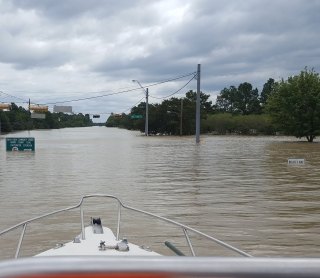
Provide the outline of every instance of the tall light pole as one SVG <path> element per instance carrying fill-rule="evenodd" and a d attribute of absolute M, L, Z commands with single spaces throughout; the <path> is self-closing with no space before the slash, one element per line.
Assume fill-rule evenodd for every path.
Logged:
<path fill-rule="evenodd" d="M 138 83 L 142 90 L 145 92 L 146 96 L 146 109 L 145 124 L 145 136 L 148 136 L 148 94 L 149 96 L 148 92 L 148 88 L 145 89 L 140 83 L 138 80 L 132 80 L 132 82 L 134 82 Z"/>

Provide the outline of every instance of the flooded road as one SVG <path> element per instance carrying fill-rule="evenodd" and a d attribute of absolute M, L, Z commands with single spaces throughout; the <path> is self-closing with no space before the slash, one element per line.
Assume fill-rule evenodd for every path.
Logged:
<path fill-rule="evenodd" d="M 55 210 L 77 204 L 83 194 L 101 193 L 115 195 L 121 198 L 126 204 L 150 211 L 183 223 L 223 240 L 255 256 L 320 257 L 320 143 L 310 144 L 291 137 L 202 136 L 200 145 L 196 145 L 194 137 L 144 137 L 138 132 L 102 127 L 89 127 L 39 131 L 21 132 L 0 137 L 0 230 L 27 219 Z M 52 246 L 56 243 L 50 239 L 57 235 L 56 228 L 61 231 L 61 241 L 70 240 L 80 232 L 79 224 L 79 213 L 75 212 L 53 218 L 27 228 L 27 234 L 24 241 L 22 255 L 25 256 Z M 169 232 L 173 241 L 183 248 L 183 239 L 177 238 L 174 230 L 156 222 L 148 225 L 148 219 L 134 220 L 129 215 L 125 217 L 123 232 L 129 239 L 138 240 L 142 229 L 150 235 L 145 239 L 152 248 L 166 240 L 165 233 Z M 35 153 L 5 152 L 5 136 L 12 137 L 35 137 L 36 149 Z M 12 257 L 17 245 L 20 229 L 0 239 L 0 259 Z M 233 255 L 216 246 L 200 241 L 199 254 Z M 87 217 L 100 214 L 104 204 L 100 199 L 99 204 L 91 203 Z M 116 223 L 109 213 L 111 209 L 104 210 L 103 224 L 112 226 Z M 288 165 L 288 158 L 305 158 L 305 165 L 295 166 Z"/>

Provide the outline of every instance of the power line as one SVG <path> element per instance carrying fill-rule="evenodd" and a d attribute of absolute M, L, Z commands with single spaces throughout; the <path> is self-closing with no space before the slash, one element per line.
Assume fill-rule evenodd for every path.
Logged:
<path fill-rule="evenodd" d="M 195 75 L 185 84 L 180 88 L 173 93 L 168 95 L 164 97 L 158 98 L 160 97 L 149 96 L 156 99 L 164 99 L 172 96 L 178 93 L 179 92 L 184 88 L 195 78 L 197 74 L 193 74 Z"/>
<path fill-rule="evenodd" d="M 197 75 L 195 71 L 193 74 L 194 74 L 192 78 L 185 84 L 179 89 L 173 93 L 164 97 L 160 98 L 151 96 L 150 95 L 148 96 L 156 99 L 164 99 L 178 93 L 180 91 L 188 85 L 196 76 Z M 123 113 L 128 112 L 126 111 L 130 110 L 143 100 L 145 97 L 144 95 L 142 98 L 131 107 L 127 109 L 122 112 Z M 151 85 L 147 86 L 145 87 L 151 87 L 149 86 Z M 102 114 L 101 112 L 100 114 Z"/>
<path fill-rule="evenodd" d="M 105 97 L 113 95 L 121 94 L 138 90 L 142 89 L 139 87 L 140 88 L 136 88 L 124 90 L 107 94 L 100 95 L 96 96 L 81 98 L 70 100 L 61 101 L 48 103 L 42 104 L 45 105 L 51 105 L 63 103 L 74 102 L 79 101 L 88 100 L 92 99 Z M 181 79 L 188 76 L 196 74 L 193 72 L 181 76 L 169 79 L 151 84 L 145 86 L 142 88 L 147 87 L 151 87 L 166 83 Z M 194 77 L 193 75 L 193 77 L 192 80 Z"/>
<path fill-rule="evenodd" d="M 134 107 L 139 103 L 143 100 L 142 99 L 146 98 L 145 97 L 144 95 L 139 101 L 134 104 L 134 105 L 122 112 L 123 113 L 127 112 L 127 111 L 132 109 Z"/>
<path fill-rule="evenodd" d="M 196 76 L 196 72 L 192 72 L 192 73 L 185 74 L 177 77 L 168 79 L 154 83 L 148 85 L 142 86 L 143 88 L 156 86 L 162 84 L 170 82 L 177 80 L 193 75 L 191 79 L 183 86 L 179 89 L 173 93 L 167 96 L 159 98 L 157 97 L 150 96 L 150 97 L 158 99 L 164 99 L 173 95 L 177 93 L 187 86 L 195 77 Z M 128 89 L 116 92 L 113 92 L 106 94 L 95 96 L 81 98 L 70 100 L 61 101 L 53 102 L 42 104 L 43 105 L 51 105 L 63 103 L 73 102 L 87 100 L 105 97 L 134 91 L 142 89 L 139 86 L 138 88 Z M 4 95 L 18 99 L 23 101 L 23 103 L 28 103 L 29 101 L 16 96 L 5 93 L 2 91 L 0 91 L 0 94 L 4 94 Z M 131 109 L 139 103 L 141 102 L 144 97 L 143 97 L 131 107 L 123 111 L 122 113 L 124 113 Z M 106 113 L 98 113 L 100 114 L 112 114 L 109 112 L 104 112 Z M 98 92 L 93 92 L 95 93 L 108 92 L 106 91 L 100 91 Z M 94 114 L 90 114 L 88 115 L 92 115 Z"/>
<path fill-rule="evenodd" d="M 194 76 L 196 76 L 197 73 L 195 72 L 191 72 L 193 73 L 189 73 L 176 78 L 169 79 L 164 81 L 161 81 L 156 83 L 143 86 L 141 87 L 145 88 L 159 85 L 165 83 L 171 82 L 177 80 L 178 80 L 191 75 L 194 75 L 193 78 L 192 78 L 193 80 Z"/>
<path fill-rule="evenodd" d="M 120 94 L 133 91 L 138 90 L 138 88 L 133 88 L 135 89 L 132 89 L 116 92 L 108 94 L 107 94 L 96 96 L 89 97 L 76 99 L 70 100 L 60 101 L 56 102 L 46 103 L 43 105 L 51 105 L 63 103 L 74 102 L 80 101 L 93 99 L 97 98 L 106 97 L 108 96 Z"/>
<path fill-rule="evenodd" d="M 146 97 L 144 95 L 142 98 L 133 105 L 122 112 L 121 113 L 121 114 L 126 112 L 131 109 L 139 103 Z M 115 112 L 100 112 L 98 113 L 84 113 L 86 114 L 93 115 L 98 114 L 102 115 L 106 115 L 114 113 Z"/>
<path fill-rule="evenodd" d="M 18 99 L 23 101 L 23 103 L 28 103 L 28 100 L 23 99 L 19 97 L 12 95 L 9 94 L 2 91 L 0 91 L 0 94 L 3 94 L 7 96 L 8 97 L 12 97 L 16 99 Z"/>
<path fill-rule="evenodd" d="M 196 76 L 198 74 L 195 72 L 191 74 L 193 74 L 193 77 L 185 84 L 179 89 L 173 93 L 167 96 L 161 98 L 155 97 L 149 95 L 149 97 L 151 97 L 157 99 L 164 99 L 173 95 L 177 93 L 187 86 Z M 128 112 L 126 111 L 130 110 L 143 100 L 145 97 L 144 95 L 142 98 L 131 107 L 127 109 L 122 112 L 123 113 Z M 150 87 L 150 85 L 148 86 L 144 86 L 146 87 Z M 189 73 L 188 77 L 190 75 Z"/>

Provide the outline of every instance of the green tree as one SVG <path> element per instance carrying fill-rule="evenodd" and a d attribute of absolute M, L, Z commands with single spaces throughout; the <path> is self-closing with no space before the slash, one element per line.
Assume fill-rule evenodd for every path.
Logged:
<path fill-rule="evenodd" d="M 258 98 L 259 98 L 259 94 L 257 89 L 253 89 L 252 85 L 247 82 L 243 82 L 245 83 L 241 83 L 238 87 L 238 91 L 235 106 L 237 111 L 239 111 L 241 115 L 258 114 L 262 111 L 261 110 Z"/>
<path fill-rule="evenodd" d="M 144 132 L 145 130 L 145 125 L 146 107 L 146 102 L 141 102 L 141 103 L 131 109 L 131 113 L 130 116 L 133 115 L 141 115 L 144 117 L 141 119 L 134 119 L 133 122 L 133 129 L 138 130 L 141 132 Z M 150 105 L 147 107 L 150 108 Z"/>
<path fill-rule="evenodd" d="M 241 134 L 274 134 L 274 128 L 270 120 L 270 116 L 266 114 L 254 115 L 236 115 L 229 113 L 219 113 L 217 114 L 213 114 L 209 115 L 207 120 L 203 124 L 206 128 L 207 132 L 213 132 L 217 134 L 226 134 L 230 133 Z"/>
<path fill-rule="evenodd" d="M 165 100 L 160 104 L 149 104 L 149 127 L 148 129 L 150 134 L 159 134 L 157 133 L 176 135 L 180 134 L 180 124 L 182 120 L 182 125 L 183 135 L 187 135 L 194 134 L 195 130 L 196 93 L 193 91 L 188 91 L 183 99 L 172 97 L 171 99 Z M 117 119 L 114 114 L 111 114 L 106 123 L 106 127 L 120 127 L 137 130 L 144 132 L 145 128 L 145 119 L 146 103 L 142 101 L 140 104 L 132 108 L 130 114 L 128 115 L 123 114 L 121 119 Z M 201 119 L 205 119 L 209 113 L 213 112 L 212 102 L 209 100 L 210 96 L 200 92 L 200 99 Z M 143 119 L 131 119 L 131 115 L 142 115 Z M 181 118 L 181 99 L 183 102 L 182 119 Z"/>
<path fill-rule="evenodd" d="M 28 111 L 22 107 L 18 107 L 15 103 L 11 103 L 11 107 L 9 111 L 7 113 L 10 123 L 12 127 L 12 130 L 20 130 L 31 129 L 33 128 L 32 123 L 30 119 L 29 111 Z"/>
<path fill-rule="evenodd" d="M 0 110 L 0 133 L 3 132 L 8 132 L 12 131 L 12 128 L 9 120 L 6 114 L 7 113 Z"/>
<path fill-rule="evenodd" d="M 240 84 L 237 89 L 235 86 L 231 86 L 222 90 L 217 98 L 216 104 L 217 110 L 221 112 L 225 112 L 235 114 L 249 115 L 250 114 L 257 114 L 261 113 L 261 107 L 260 105 L 258 89 L 253 89 L 252 84 L 245 82 Z"/>
<path fill-rule="evenodd" d="M 313 142 L 316 136 L 320 134 L 320 75 L 313 70 L 304 69 L 300 74 L 289 78 L 278 83 L 273 94 L 268 98 L 267 105 L 267 109 L 278 127 L 287 133 L 295 136 L 298 138 L 306 137 L 309 142 Z"/>
<path fill-rule="evenodd" d="M 260 102 L 263 107 L 265 106 L 269 97 L 274 91 L 276 84 L 274 79 L 270 78 L 269 78 L 267 82 L 265 83 L 261 92 L 260 98 Z"/>
<path fill-rule="evenodd" d="M 197 93 L 191 90 L 186 93 L 186 97 L 183 100 L 183 134 L 186 135 L 191 135 L 195 134 L 195 128 L 196 124 L 195 121 L 196 105 Z M 201 92 L 200 93 L 200 110 L 201 120 L 205 120 L 207 118 L 208 114 L 213 112 L 213 110 L 212 101 L 209 101 L 210 95 L 205 94 Z"/>
<path fill-rule="evenodd" d="M 18 130 L 46 129 L 58 128 L 69 127 L 77 127 L 90 126 L 93 124 L 89 114 L 83 115 L 82 113 L 70 115 L 62 113 L 53 113 L 49 112 L 49 111 L 45 113 L 45 119 L 39 119 L 31 118 L 31 115 L 29 111 L 22 107 L 18 107 L 15 103 L 11 103 L 10 111 L 4 112 L 0 112 L 0 116 L 3 123 L 2 131 L 8 132 Z"/>
<path fill-rule="evenodd" d="M 237 92 L 237 88 L 233 86 L 228 87 L 230 88 L 224 88 L 217 97 L 216 104 L 216 109 L 220 112 L 235 113 L 235 107 Z"/>

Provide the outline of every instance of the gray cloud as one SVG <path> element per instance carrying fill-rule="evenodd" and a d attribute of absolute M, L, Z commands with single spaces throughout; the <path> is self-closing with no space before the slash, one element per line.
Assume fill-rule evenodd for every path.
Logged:
<path fill-rule="evenodd" d="M 69 0 L 59 1 L 58 3 L 54 0 L 45 0 L 41 1 L 35 0 L 30 0 L 26 1 L 22 0 L 12 0 L 13 5 L 22 9 L 35 11 L 45 17 L 48 17 L 52 20 L 57 20 L 68 21 L 68 20 L 84 16 L 91 16 L 103 18 L 104 17 L 108 17 L 122 10 L 125 10 L 132 5 L 132 1 L 124 1 L 110 0 L 106 1 L 96 0 L 87 1 Z M 137 0 L 135 4 L 140 4 Z"/>
<path fill-rule="evenodd" d="M 319 71 L 320 38 L 318 34 L 320 1 L 285 0 L 257 1 L 178 0 L 148 1 L 95 1 L 68 0 L 64 1 L 46 0 L 39 1 L 33 0 L 1 0 L 0 5 L 1 12 L 0 25 L 0 80 L 1 90 L 15 95 L 29 97 L 43 101 L 50 99 L 58 100 L 86 95 L 91 92 L 107 90 L 116 91 L 124 87 L 134 87 L 130 79 L 138 79 L 145 84 L 151 83 L 194 71 L 198 63 L 202 63 L 202 90 L 213 95 L 225 87 L 247 81 L 260 88 L 267 79 L 271 77 L 276 79 L 297 73 L 306 66 Z M 137 94 L 123 94 L 116 97 L 99 99 L 88 104 L 81 102 L 74 103 L 78 109 L 90 113 L 90 107 L 94 110 L 105 111 L 107 106 L 114 112 L 123 109 L 123 104 L 132 105 L 142 96 Z M 153 89 L 153 93 L 163 96 L 179 88 L 184 82 L 177 82 Z M 195 83 L 185 89 L 195 89 Z M 46 97 L 44 91 L 50 91 Z"/>

